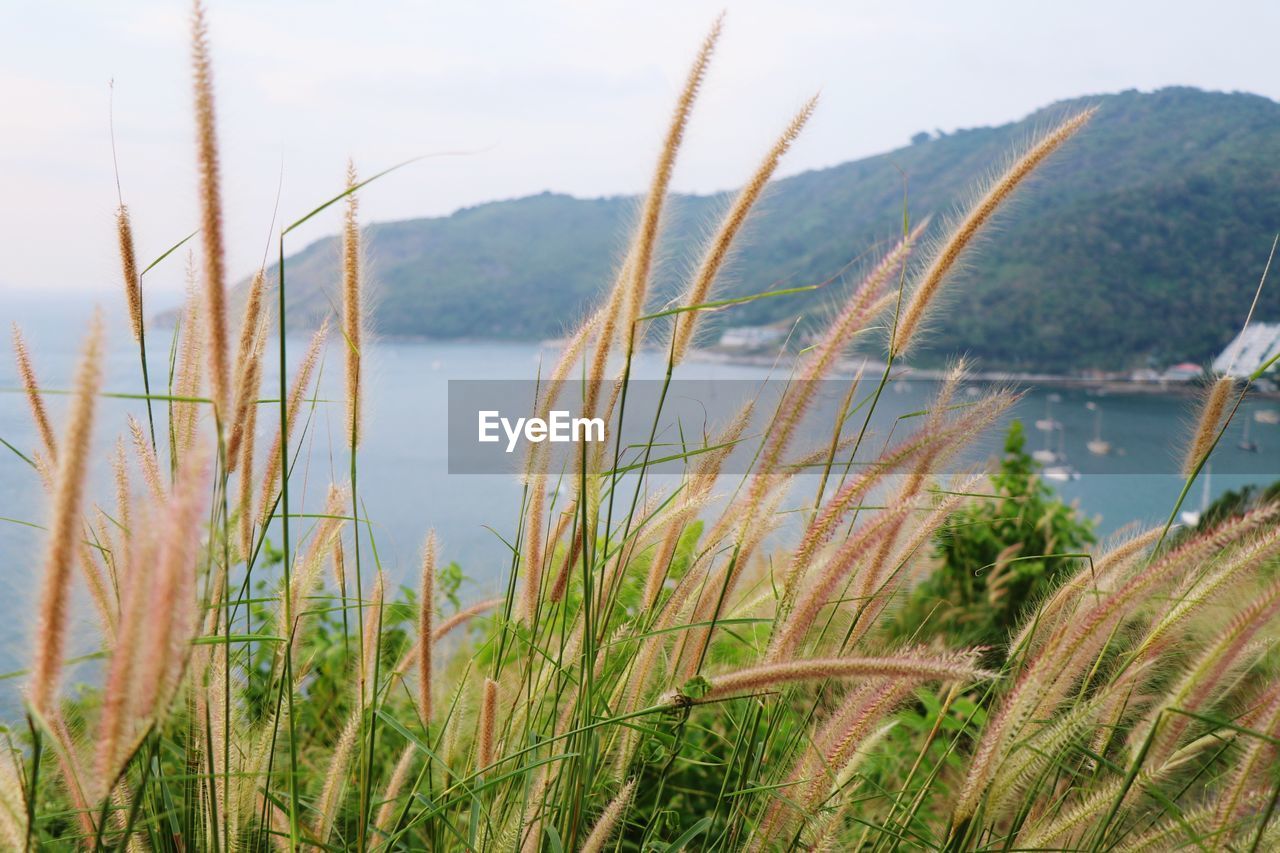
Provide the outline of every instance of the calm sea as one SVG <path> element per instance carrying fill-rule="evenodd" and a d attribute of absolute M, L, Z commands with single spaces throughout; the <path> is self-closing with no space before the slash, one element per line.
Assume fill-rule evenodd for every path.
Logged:
<path fill-rule="evenodd" d="M 429 528 L 437 530 L 446 559 L 458 561 L 471 580 L 465 596 L 474 598 L 501 588 L 510 565 L 509 542 L 518 518 L 520 487 L 508 476 L 447 474 L 446 411 L 448 379 L 530 379 L 556 355 L 534 344 L 381 342 L 368 346 L 366 431 L 360 455 L 360 495 L 373 522 L 378 559 L 392 581 L 412 581 L 419 546 Z M 1190 400 L 1174 397 L 1116 394 L 1100 398 L 1081 391 L 1051 393 L 1032 389 L 1015 412 L 1027 424 L 1030 448 L 1061 448 L 1081 477 L 1054 486 L 1109 533 L 1131 522 L 1159 523 L 1169 515 L 1181 484 L 1174 472 L 1178 447 L 1188 428 Z M 0 674 L 23 668 L 41 570 L 42 530 L 47 504 L 33 469 L 0 446 Z M 81 299 L 66 303 L 15 304 L 2 319 L 19 321 L 25 329 L 42 385 L 55 389 L 69 388 L 88 311 Z M 317 405 L 309 437 L 310 454 L 295 472 L 297 512 L 317 512 L 328 482 L 346 479 L 346 457 L 341 451 L 344 416 L 340 401 Z M 1280 427 L 1253 422 L 1252 407 L 1245 412 L 1258 453 L 1238 450 L 1241 426 L 1233 426 L 1213 462 L 1211 493 L 1280 478 Z M 36 440 L 22 396 L 11 392 L 18 384 L 7 347 L 0 364 L 0 437 L 29 455 Z M 109 391 L 141 391 L 136 351 L 119 318 L 111 318 L 105 385 Z M 96 426 L 98 458 L 104 461 L 129 412 L 145 419 L 145 409 L 138 401 L 104 400 Z M 895 383 L 883 396 L 880 409 L 886 419 L 924 407 L 931 392 L 928 382 Z M 766 368 L 691 362 L 681 368 L 688 379 L 764 379 Z M 149 337 L 153 382 L 163 388 L 168 369 L 168 332 L 157 330 Z M 321 397 L 341 401 L 340 361 L 332 349 L 321 376 Z M 90 495 L 111 506 L 110 465 L 99 464 Z M 642 379 L 662 376 L 662 355 L 640 356 L 633 372 Z M 1096 457 L 1085 448 L 1097 429 L 1100 409 L 1102 437 L 1113 445 L 1113 454 Z M 1062 424 L 1061 438 L 1046 439 L 1032 424 L 1047 416 Z M 0 706 L 10 706 L 22 679 L 0 679 Z M 48 397 L 56 423 L 67 402 L 61 396 Z M 305 348 L 305 338 L 289 341 L 292 364 Z M 1196 509 L 1202 501 L 1202 484 L 1195 485 L 1189 505 Z M 1000 435 L 991 435 L 981 447 L 996 452 Z M 77 611 L 85 621 L 92 618 L 81 601 Z M 274 388 L 275 375 L 267 375 L 264 388 Z"/>

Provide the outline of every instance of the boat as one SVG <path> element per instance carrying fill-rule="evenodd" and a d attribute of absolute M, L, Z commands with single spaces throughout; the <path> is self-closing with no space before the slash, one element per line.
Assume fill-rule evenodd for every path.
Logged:
<path fill-rule="evenodd" d="M 1062 424 L 1052 417 L 1052 407 L 1053 403 L 1060 401 L 1061 397 L 1055 393 L 1047 396 L 1046 401 L 1045 413 L 1044 417 L 1036 420 L 1035 425 L 1036 429 L 1044 432 L 1049 433 L 1062 428 Z"/>
<path fill-rule="evenodd" d="M 1045 468 L 1043 473 L 1046 479 L 1061 482 L 1079 480 L 1081 476 L 1080 472 L 1068 465 L 1053 465 Z"/>
<path fill-rule="evenodd" d="M 1046 479 L 1058 482 L 1065 482 L 1080 479 L 1080 472 L 1068 463 L 1065 451 L 1065 431 L 1059 428 L 1058 434 L 1059 440 L 1058 449 L 1055 455 L 1055 464 L 1051 464 L 1044 468 L 1043 473 Z"/>
<path fill-rule="evenodd" d="M 1244 422 L 1243 433 L 1241 439 L 1237 444 L 1237 448 L 1243 451 L 1248 452 L 1255 453 L 1259 452 L 1259 445 L 1250 438 L 1250 420 L 1245 417 Z"/>
<path fill-rule="evenodd" d="M 1085 444 L 1089 452 L 1095 455 L 1107 455 L 1112 452 L 1112 447 L 1110 443 L 1102 439 L 1101 434 L 1101 420 L 1102 412 L 1095 402 L 1090 401 L 1086 403 L 1086 408 L 1092 410 L 1095 414 L 1094 437 Z"/>
<path fill-rule="evenodd" d="M 1254 414 L 1254 420 L 1259 423 L 1271 425 L 1280 424 L 1280 410 L 1268 409 L 1259 409 Z"/>
<path fill-rule="evenodd" d="M 1048 466 L 1053 465 L 1059 462 L 1059 454 L 1050 447 L 1052 429 L 1041 427 L 1041 421 L 1037 421 L 1036 425 L 1038 429 L 1042 429 L 1045 433 L 1044 444 L 1042 448 L 1034 450 L 1031 455 L 1034 460 L 1044 466 Z"/>
<path fill-rule="evenodd" d="M 1188 527 L 1197 527 L 1209 505 L 1209 501 L 1211 477 L 1211 465 L 1205 465 L 1204 473 L 1200 510 L 1183 510 L 1179 515 L 1179 520 Z"/>

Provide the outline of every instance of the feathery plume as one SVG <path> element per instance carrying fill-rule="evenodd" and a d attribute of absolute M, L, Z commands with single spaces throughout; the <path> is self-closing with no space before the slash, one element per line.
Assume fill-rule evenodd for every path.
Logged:
<path fill-rule="evenodd" d="M 713 442 L 718 448 L 702 455 L 682 490 L 679 508 L 665 526 L 665 535 L 650 565 L 646 579 L 642 601 L 646 609 L 654 607 L 664 584 L 683 531 L 709 498 L 724 462 L 733 451 L 750 421 L 754 408 L 754 401 L 744 405 L 725 429 Z"/>
<path fill-rule="evenodd" d="M 486 677 L 483 688 L 483 696 L 478 723 L 476 759 L 477 763 L 476 767 L 478 773 L 483 771 L 493 764 L 494 758 L 494 738 L 495 720 L 497 708 L 497 682 L 490 678 Z"/>
<path fill-rule="evenodd" d="M 1023 667 L 1012 688 L 993 713 L 982 735 L 953 809 L 952 828 L 954 832 L 971 819 L 1004 759 L 1026 725 L 1032 720 L 1051 718 L 1062 699 L 1092 666 L 1120 623 L 1143 596 L 1185 568 L 1185 561 L 1175 552 L 1145 564 L 1144 568 L 1096 600 L 1081 589 L 1079 610 L 1069 619 L 1059 619 L 1057 626 L 1037 652 Z M 1186 547 L 1197 553 L 1206 553 L 1196 539 Z"/>
<path fill-rule="evenodd" d="M 237 452 L 238 464 L 234 466 L 240 473 L 237 485 L 238 533 L 241 559 L 247 563 L 251 558 L 253 549 L 254 517 L 252 507 L 254 486 L 253 473 L 256 436 L 257 405 L 249 405 L 246 410 L 242 420 L 237 422 L 238 442 Z"/>
<path fill-rule="evenodd" d="M 108 784 L 118 774 L 122 738 L 136 702 L 138 661 L 142 635 L 146 628 L 148 616 L 156 616 L 146 613 L 147 595 L 153 570 L 153 550 L 151 541 L 136 543 L 134 550 L 139 559 L 125 577 L 121 608 L 120 628 L 107 670 L 107 676 L 103 691 L 103 705 L 98 724 L 97 751 L 95 770 L 99 784 Z M 105 791 L 98 791 L 98 796 L 105 795 Z"/>
<path fill-rule="evenodd" d="M 1135 753 L 1151 732 L 1150 744 L 1145 753 L 1149 760 L 1161 762 L 1176 749 L 1180 737 L 1194 721 L 1183 714 L 1169 714 L 1166 719 L 1161 719 L 1163 713 L 1171 709 L 1193 713 L 1202 711 L 1221 695 L 1239 672 L 1263 652 L 1252 644 L 1253 639 L 1280 614 L 1280 581 L 1273 581 L 1251 597 L 1250 601 L 1225 626 L 1218 630 L 1148 714 L 1130 733 L 1131 753 Z"/>
<path fill-rule="evenodd" d="M 43 402 L 24 338 L 18 325 L 14 322 L 11 327 L 15 356 L 19 373 L 33 418 L 42 441 L 44 451 L 48 464 L 57 460 L 57 442 Z"/>
<path fill-rule="evenodd" d="M 546 477 L 538 473 L 529 479 L 530 496 L 526 516 L 524 577 L 520 607 L 520 618 L 529 626 L 533 626 L 541 599 L 542 575 L 544 565 L 542 520 L 547 492 Z M 545 452 L 538 454 L 545 456 Z"/>
<path fill-rule="evenodd" d="M 314 831 L 315 838 L 323 844 L 327 842 L 346 791 L 348 769 L 360 722 L 358 715 L 353 714 L 345 726 L 334 749 L 325 776 L 325 783 L 316 806 L 317 816 Z"/>
<path fill-rule="evenodd" d="M 1203 399 L 1196 423 L 1196 427 L 1186 448 L 1181 471 L 1185 477 L 1191 477 L 1205 460 L 1211 451 L 1217 439 L 1229 398 L 1235 386 L 1234 378 L 1223 376 L 1214 382 Z"/>
<path fill-rule="evenodd" d="M 164 500 L 165 488 L 162 482 L 158 462 L 154 449 L 144 434 L 143 428 L 133 415 L 128 415 L 128 422 L 130 434 L 143 476 L 154 502 L 158 504 Z"/>
<path fill-rule="evenodd" d="M 415 744 L 409 743 L 403 749 L 395 765 L 382 798 L 382 804 L 377 814 L 374 825 L 379 833 L 386 835 L 392 831 L 397 808 L 397 802 L 408 778 L 417 749 Z"/>
<path fill-rule="evenodd" d="M 971 682 L 992 678 L 995 674 L 975 666 L 970 655 L 942 654 L 921 650 L 889 656 L 807 659 L 763 664 L 712 677 L 707 691 L 702 699 L 708 700 L 738 693 L 771 688 L 790 683 L 830 679 L 867 678 L 912 678 L 926 680 Z M 677 696 L 670 699 L 673 704 L 680 704 Z"/>
<path fill-rule="evenodd" d="M 1047 636 L 1052 635 L 1065 619 L 1071 618 L 1071 605 L 1078 603 L 1079 598 L 1085 590 L 1102 582 L 1135 563 L 1161 538 L 1163 531 L 1159 528 L 1154 528 L 1123 542 L 1092 561 L 1082 561 L 1081 567 L 1071 578 L 1059 585 L 1041 605 L 1033 618 L 1026 619 L 1009 644 L 1011 654 L 1020 652 L 1027 655 L 1039 649 Z"/>
<path fill-rule="evenodd" d="M 498 607 L 506 602 L 505 596 L 482 601 L 458 612 L 436 625 L 433 630 L 432 641 L 438 642 L 454 630 L 474 618 Z M 392 673 L 392 678 L 401 677 L 415 664 L 421 651 L 421 639 L 415 639 L 414 643 L 398 662 Z"/>
<path fill-rule="evenodd" d="M 856 756 L 857 748 L 872 732 L 879 720 L 894 710 L 908 697 L 920 681 L 909 679 L 882 680 L 873 678 L 849 690 L 835 711 L 818 729 L 809 745 L 795 762 L 787 778 L 788 798 L 771 803 L 755 835 L 757 849 L 768 849 L 768 843 L 778 835 L 791 836 L 794 823 L 786 813 L 791 803 L 807 812 L 815 810 L 821 803 L 823 791 L 831 788 L 831 777 Z"/>
<path fill-rule="evenodd" d="M 1030 850 L 1051 849 L 1078 846 L 1065 843 L 1066 839 L 1076 835 L 1081 830 L 1096 825 L 1104 812 L 1115 805 L 1118 797 L 1123 797 L 1127 782 L 1124 777 L 1119 777 L 1090 791 L 1073 807 L 1057 812 L 1052 821 L 1043 821 L 1031 827 L 1031 832 L 1018 836 L 1017 845 L 1019 849 Z M 1219 730 L 1212 732 L 1183 748 L 1163 765 L 1138 772 L 1129 788 L 1129 794 L 1121 803 L 1133 798 L 1141 791 L 1149 789 L 1211 747 L 1222 747 L 1232 733 Z"/>
<path fill-rule="evenodd" d="M 891 357 L 898 358 L 906 352 L 917 335 L 926 313 L 948 276 L 979 232 L 987 225 L 1000 206 L 1011 196 L 1021 183 L 1088 122 L 1096 110 L 1087 109 L 1071 117 L 1046 134 L 994 181 L 982 196 L 971 206 L 955 228 L 942 243 L 915 285 L 896 325 L 889 349 Z"/>
<path fill-rule="evenodd" d="M 22 775 L 18 766 L 18 759 L 6 750 L 6 754 L 0 755 L 0 840 L 7 849 L 16 850 L 26 849 L 27 844 L 27 807 Z"/>
<path fill-rule="evenodd" d="M 332 567 L 334 575 L 335 584 L 345 600 L 346 593 L 345 556 L 341 536 L 335 538 L 332 551 Z"/>
<path fill-rule="evenodd" d="M 281 456 L 282 446 L 287 447 L 315 367 L 328 332 L 327 319 L 315 333 L 297 371 L 287 399 L 285 424 L 287 429 L 283 436 L 278 426 L 271 447 L 265 459 L 266 467 L 263 480 L 263 488 L 257 515 L 259 524 L 265 527 L 273 512 L 277 496 L 281 469 Z"/>
<path fill-rule="evenodd" d="M 89 836 L 94 835 L 96 828 L 91 812 L 95 811 L 86 798 L 85 787 L 81 781 L 85 775 L 81 767 L 80 758 L 69 727 L 59 708 L 54 708 L 46 718 L 49 724 L 49 730 L 52 735 L 53 752 L 57 760 L 59 772 L 63 779 L 81 831 Z"/>
<path fill-rule="evenodd" d="M 349 159 L 347 169 L 347 189 L 342 245 L 343 269 L 342 309 L 343 331 L 345 338 L 345 369 L 347 400 L 347 417 L 348 437 L 353 447 L 359 444 L 360 436 L 362 397 L 361 377 L 362 337 L 362 298 L 360 232 L 358 218 L 358 200 L 355 190 L 358 184 L 354 163 Z"/>
<path fill-rule="evenodd" d="M 367 605 L 371 614 L 365 620 L 362 642 L 362 665 L 359 678 L 363 686 L 362 693 L 366 705 L 372 704 L 378 686 L 375 677 L 378 653 L 380 648 L 384 591 L 383 575 L 379 571 L 375 579 L 374 589 Z"/>
<path fill-rule="evenodd" d="M 618 794 L 608 805 L 595 824 L 581 847 L 582 853 L 602 853 L 630 804 L 637 782 L 633 779 L 625 784 Z"/>
<path fill-rule="evenodd" d="M 29 697 L 33 708 L 48 717 L 56 710 L 54 703 L 61 673 L 66 637 L 72 561 L 79 535 L 79 515 L 83 493 L 95 406 L 101 375 L 102 325 L 100 316 L 95 313 L 78 369 L 72 406 L 64 438 L 64 451 L 59 461 L 52 517 L 46 554 L 36 642 Z"/>
<path fill-rule="evenodd" d="M 280 604 L 276 613 L 276 627 L 281 637 L 293 637 L 293 648 L 295 654 L 302 641 L 302 632 L 300 628 L 302 617 L 302 601 L 314 588 L 323 568 L 324 560 L 342 528 L 351 496 L 349 490 L 330 483 L 328 497 L 326 497 L 324 515 L 316 525 L 315 533 L 311 533 L 311 540 L 293 572 L 290 588 L 280 592 Z"/>
<path fill-rule="evenodd" d="M 961 482 L 954 489 L 954 494 L 943 495 L 916 526 L 913 532 L 886 563 L 890 551 L 883 549 L 865 571 L 860 574 L 857 596 L 860 605 L 848 642 L 855 643 L 868 633 L 877 622 L 878 617 L 891 603 L 895 594 L 908 579 L 903 577 L 902 569 L 927 543 L 935 538 L 952 513 L 956 511 L 965 499 L 964 495 L 972 492 L 983 478 L 975 475 Z M 881 539 L 882 545 L 893 542 L 892 534 Z"/>
<path fill-rule="evenodd" d="M 1225 838 L 1232 825 L 1244 815 L 1250 792 L 1259 786 L 1267 768 L 1275 767 L 1277 752 L 1275 737 L 1280 736 L 1280 685 L 1273 685 L 1262 698 L 1262 704 L 1241 723 L 1246 727 L 1258 729 L 1263 737 L 1244 735 L 1245 743 L 1243 753 L 1237 759 L 1225 786 L 1217 798 L 1213 837 Z"/>
<path fill-rule="evenodd" d="M 840 584 L 861 560 L 868 556 L 872 547 L 895 533 L 913 508 L 909 502 L 900 502 L 895 506 L 878 514 L 842 543 L 839 549 L 825 565 L 816 582 L 778 622 L 767 656 L 768 661 L 779 661 L 798 651 L 803 640 L 821 610 L 833 597 Z"/>
<path fill-rule="evenodd" d="M 630 344 L 636 320 L 640 315 L 647 293 L 655 246 L 678 149 L 683 139 L 688 120 L 722 29 L 723 15 L 717 18 L 695 57 L 676 105 L 633 239 L 605 304 L 598 313 L 599 323 L 596 346 L 587 375 L 589 381 L 603 378 L 609 354 L 619 330 Z M 591 416 L 596 411 L 599 382 L 593 381 L 588 384 L 583 410 L 584 416 Z"/>
<path fill-rule="evenodd" d="M 77 536 L 75 550 L 91 601 L 97 611 L 104 638 L 108 646 L 115 642 L 116 612 L 107 589 L 107 584 L 93 550 L 82 534 Z M 82 533 L 83 528 L 77 532 Z"/>
<path fill-rule="evenodd" d="M 123 533 L 119 553 L 112 554 L 112 564 L 118 568 L 128 564 L 128 544 L 133 533 L 132 516 L 132 497 L 128 469 L 128 462 L 123 438 L 118 435 L 112 460 L 116 491 L 117 521 Z"/>
<path fill-rule="evenodd" d="M 760 197 L 782 158 L 800 134 L 817 106 L 816 96 L 805 103 L 789 124 L 762 161 L 750 180 L 739 193 L 721 221 L 720 227 L 708 245 L 698 268 L 687 287 L 682 301 L 685 308 L 692 308 L 705 302 L 721 269 L 729 255 L 732 246 L 753 207 Z M 671 351 L 673 364 L 681 361 L 694 335 L 700 312 L 695 310 L 673 316 Z"/>
<path fill-rule="evenodd" d="M 119 576 L 123 563 L 122 558 L 127 550 L 124 543 L 128 540 L 127 529 L 122 527 L 126 532 L 118 546 L 109 528 L 109 520 L 105 511 L 95 504 L 92 531 L 96 544 L 96 550 L 107 573 L 110 594 L 114 601 L 113 611 L 119 607 Z M 89 547 L 87 542 L 84 547 Z"/>
<path fill-rule="evenodd" d="M 907 259 L 920 231 L 919 227 L 896 243 L 860 282 L 841 311 L 828 327 L 803 368 L 797 381 L 791 384 L 768 431 L 768 438 L 761 452 L 760 471 L 768 475 L 776 470 L 813 399 L 818 387 L 818 381 L 826 375 L 853 339 L 876 314 L 888 307 L 885 289 Z M 758 492 L 766 481 L 759 477 L 750 502 L 759 502 Z"/>
<path fill-rule="evenodd" d="M 937 449 L 948 444 L 957 445 L 983 430 L 1017 399 L 1007 394 L 995 394 L 980 401 L 953 421 L 934 431 L 920 430 L 900 443 L 881 452 L 867 470 L 852 478 L 827 500 L 808 526 L 788 567 L 784 581 L 784 600 L 793 598 L 803 575 L 821 548 L 829 542 L 844 520 L 866 494 L 893 472 L 924 454 L 941 452 Z"/>
<path fill-rule="evenodd" d="M 143 313 L 139 274 L 137 265 L 129 211 L 126 205 L 121 204 L 116 212 L 117 233 L 122 269 L 122 277 L 125 290 L 131 330 L 135 342 L 141 340 L 143 329 Z"/>
<path fill-rule="evenodd" d="M 557 602 L 561 599 L 567 586 L 568 579 L 567 574 L 568 568 L 576 561 L 578 542 L 578 537 L 574 534 L 569 544 L 569 550 L 561 564 L 547 596 L 550 601 Z M 561 512 L 555 526 L 550 535 L 546 547 L 542 550 L 554 549 L 555 544 L 561 539 L 566 530 L 576 529 L 576 522 L 578 517 L 576 500 L 571 500 Z"/>
<path fill-rule="evenodd" d="M 682 142 L 695 100 L 706 74 L 713 51 L 721 33 L 723 20 L 722 16 L 717 18 L 705 39 L 689 72 L 671 121 L 641 216 L 632 257 L 631 280 L 624 306 L 622 334 L 630 336 L 635 322 L 640 315 L 647 292 L 659 228 L 677 153 Z"/>
<path fill-rule="evenodd" d="M 307 550 L 302 556 L 292 575 L 288 606 L 283 601 L 278 615 L 281 621 L 280 631 L 285 637 L 293 633 L 295 648 L 301 639 L 301 632 L 294 630 L 301 619 L 303 598 L 312 592 L 322 571 L 322 562 L 335 541 L 345 520 L 350 498 L 349 489 L 332 484 L 329 488 L 323 517 L 319 520 Z M 294 625 L 284 624 L 286 613 L 291 614 Z"/>
<path fill-rule="evenodd" d="M 541 593 L 541 583 L 543 568 L 543 544 L 541 540 L 542 519 L 547 482 L 546 471 L 551 459 L 549 452 L 538 443 L 531 443 L 525 462 L 524 478 L 530 489 L 532 497 L 525 516 L 525 528 L 528 532 L 524 544 L 524 586 L 521 599 L 521 615 L 531 619 Z M 551 373 L 545 392 L 537 403 L 541 417 L 547 417 L 559 396 L 572 368 L 585 348 L 589 336 L 600 321 L 602 313 L 598 312 L 581 325 L 569 340 Z M 590 395 L 598 383 L 590 382 L 587 389 Z"/>
<path fill-rule="evenodd" d="M 234 364 L 237 375 L 237 384 L 235 397 L 238 401 L 243 399 L 245 388 L 244 377 L 253 351 L 257 344 L 257 339 L 261 333 L 261 324 L 265 317 L 263 298 L 265 287 L 265 269 L 259 268 L 251 278 L 242 315 Z M 257 393 L 255 388 L 248 393 Z"/>
<path fill-rule="evenodd" d="M 424 726 L 429 726 L 432 714 L 431 692 L 432 684 L 432 659 L 434 612 L 434 590 L 436 554 L 437 547 L 435 534 L 432 530 L 428 535 L 423 549 L 418 630 L 419 653 L 418 658 L 419 698 L 419 710 Z"/>
<path fill-rule="evenodd" d="M 183 399 L 173 402 L 171 435 L 173 458 L 179 461 L 191 449 L 199 414 L 199 404 L 191 398 L 199 397 L 205 359 L 202 354 L 205 332 L 201 309 L 202 296 L 196 285 L 196 275 L 193 256 L 188 255 L 188 287 L 180 328 L 181 339 L 177 370 L 174 381 L 176 396 Z"/>
<path fill-rule="evenodd" d="M 236 376 L 232 409 L 233 415 L 226 453 L 230 472 L 234 472 L 242 461 L 240 449 L 241 442 L 245 440 L 245 432 L 253 427 L 257 396 L 261 381 L 261 372 L 267 332 L 267 314 L 262 309 L 263 272 L 259 270 L 255 275 L 251 284 L 237 351 Z"/>
<path fill-rule="evenodd" d="M 169 504 L 165 509 L 159 529 L 163 531 L 149 585 L 148 618 L 140 656 L 144 667 L 138 680 L 137 708 L 142 715 L 161 715 L 184 667 L 197 626 L 195 609 L 196 557 L 200 541 L 201 495 L 207 481 L 207 468 L 202 453 L 194 453 L 183 461 Z"/>
<path fill-rule="evenodd" d="M 193 79 L 201 216 L 201 231 L 204 269 L 203 286 L 211 392 L 216 418 L 220 421 L 228 416 L 228 355 L 225 284 L 225 263 L 219 157 L 217 141 L 211 58 L 203 3 L 197 0 L 193 5 L 192 26 L 192 47 Z"/>

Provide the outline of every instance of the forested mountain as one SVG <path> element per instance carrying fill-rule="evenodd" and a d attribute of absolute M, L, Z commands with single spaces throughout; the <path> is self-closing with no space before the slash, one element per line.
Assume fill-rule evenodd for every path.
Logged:
<path fill-rule="evenodd" d="M 925 137 L 893 152 L 779 180 L 759 208 L 717 293 L 731 296 L 825 281 L 901 230 L 904 173 L 912 217 L 934 214 L 933 232 L 1015 148 L 1071 111 L 1089 104 L 1101 107 L 1093 122 L 1021 194 L 975 254 L 937 317 L 928 343 L 934 357 L 965 350 L 986 365 L 1061 370 L 1207 359 L 1231 337 L 1244 318 L 1280 221 L 1280 105 L 1264 97 L 1172 88 L 1149 93 L 1127 92 L 1054 104 L 1014 124 Z M 582 199 L 548 193 L 463 209 L 448 217 L 375 224 L 367 229 L 376 332 L 391 336 L 536 338 L 562 335 L 607 285 L 637 206 L 635 198 Z M 331 237 L 308 246 L 288 260 L 289 305 L 295 322 L 311 323 L 337 303 L 337 241 Z M 681 196 L 673 201 L 657 303 L 677 285 L 727 196 Z M 754 324 L 796 317 L 819 318 L 851 277 L 847 275 L 817 293 L 757 301 L 718 315 L 717 322 Z M 1280 285 L 1263 294 L 1257 318 L 1280 320 Z"/>

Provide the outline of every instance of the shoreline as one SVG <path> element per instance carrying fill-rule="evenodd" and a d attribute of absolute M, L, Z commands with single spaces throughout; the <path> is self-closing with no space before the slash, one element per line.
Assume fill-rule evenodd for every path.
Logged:
<path fill-rule="evenodd" d="M 1122 378 L 1115 376 L 1088 376 L 1031 371 L 981 369 L 970 372 L 969 383 L 994 384 L 1026 384 L 1092 392 L 1099 395 L 1118 394 L 1182 397 L 1198 396 L 1204 387 L 1203 376 L 1184 380 Z M 378 334 L 374 331 L 373 339 L 387 343 L 432 344 L 532 345 L 545 349 L 557 349 L 563 345 L 563 339 L 515 339 L 474 336 L 441 338 L 412 334 Z M 793 353 L 773 354 L 736 353 L 706 348 L 690 348 L 686 359 L 704 363 L 769 368 L 792 364 L 797 359 Z M 835 371 L 842 378 L 853 378 L 861 368 L 865 376 L 879 375 L 885 368 L 885 362 L 869 357 L 847 357 L 836 364 Z M 892 370 L 890 380 L 942 380 L 946 374 L 946 369 L 903 366 Z M 1249 393 L 1255 399 L 1280 400 L 1280 390 L 1265 390 L 1255 385 Z M 305 334 L 302 328 L 290 328 L 290 333 Z M 660 351 L 661 347 L 645 346 L 642 350 Z"/>
<path fill-rule="evenodd" d="M 1002 370 L 975 370 L 967 376 L 968 383 L 997 384 L 1028 384 L 1089 391 L 1102 395 L 1115 394 L 1132 394 L 1154 396 L 1198 396 L 1204 388 L 1203 377 L 1184 380 L 1154 379 L 1150 380 Z M 795 357 L 762 355 L 735 354 L 695 348 L 689 352 L 689 359 L 709 363 L 762 367 L 794 363 Z M 875 376 L 884 372 L 887 363 L 871 358 L 845 358 L 836 365 L 835 372 L 850 379 L 861 370 L 864 376 Z M 945 378 L 947 371 L 943 369 L 903 366 L 894 368 L 890 375 L 890 381 L 917 380 L 937 381 Z M 1280 400 L 1280 390 L 1264 390 L 1255 384 L 1249 396 L 1259 399 Z"/>

